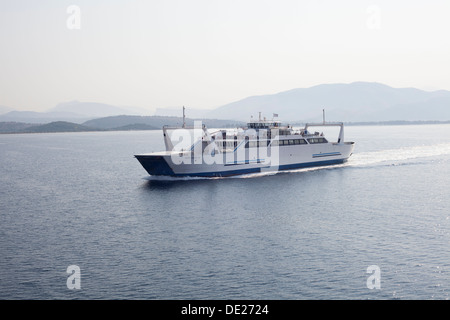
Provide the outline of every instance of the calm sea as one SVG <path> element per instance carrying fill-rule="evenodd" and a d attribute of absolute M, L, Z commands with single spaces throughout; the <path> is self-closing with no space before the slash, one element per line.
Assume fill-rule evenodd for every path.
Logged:
<path fill-rule="evenodd" d="M 290 172 L 215 179 L 185 178 L 150 178 L 132 155 L 164 149 L 161 131 L 36 134 L 0 135 L 0 299 L 353 299 L 448 299 L 450 291 L 450 125 L 414 125 L 408 126 L 346 126 L 346 140 L 356 141 L 354 153 L 347 164 L 324 168 L 296 170 Z M 68 266 L 79 266 L 79 273 L 67 273 Z M 72 285 L 77 283 L 81 289 L 69 289 L 69 277 Z"/>

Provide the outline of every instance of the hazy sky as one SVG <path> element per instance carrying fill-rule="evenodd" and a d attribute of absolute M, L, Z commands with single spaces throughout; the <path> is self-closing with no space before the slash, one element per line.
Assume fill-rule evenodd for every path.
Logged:
<path fill-rule="evenodd" d="M 450 0 L 411 1 L 319 0 L 311 1 L 289 0 L 108 0 L 53 0 L 0 0 L 0 104 L 16 109 L 42 111 L 54 107 L 57 103 L 74 100 L 109 103 L 114 105 L 147 108 L 188 106 L 192 108 L 214 108 L 252 95 L 267 94 L 325 83 L 364 81 L 380 82 L 396 87 L 415 87 L 423 89 L 450 89 Z"/>

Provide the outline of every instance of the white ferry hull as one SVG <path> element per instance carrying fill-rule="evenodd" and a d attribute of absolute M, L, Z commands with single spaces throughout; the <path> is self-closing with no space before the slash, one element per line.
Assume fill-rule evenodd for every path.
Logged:
<path fill-rule="evenodd" d="M 343 163 L 351 156 L 354 146 L 353 142 L 348 142 L 344 143 L 331 143 L 299 145 L 288 145 L 276 147 L 268 156 L 266 150 L 261 157 L 257 152 L 254 156 L 246 157 L 240 160 L 236 155 L 218 154 L 215 162 L 207 161 L 201 156 L 195 158 L 193 153 L 188 153 L 181 159 L 179 152 L 170 151 L 147 154 L 135 155 L 146 171 L 151 175 L 177 176 L 179 177 L 188 176 L 221 177 L 244 174 L 264 172 L 273 172 L 301 168 L 332 165 Z M 184 160 L 180 163 L 180 159 Z"/>

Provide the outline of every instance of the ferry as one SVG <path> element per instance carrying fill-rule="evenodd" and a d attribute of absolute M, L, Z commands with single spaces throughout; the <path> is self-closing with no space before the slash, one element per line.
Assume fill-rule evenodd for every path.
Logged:
<path fill-rule="evenodd" d="M 163 136 L 166 150 L 159 152 L 136 154 L 135 157 L 150 176 L 199 177 L 220 177 L 265 172 L 275 172 L 284 170 L 340 164 L 346 162 L 352 154 L 354 142 L 344 142 L 344 124 L 340 122 L 325 122 L 325 112 L 322 123 L 306 123 L 303 128 L 295 128 L 290 125 L 282 125 L 281 121 L 273 119 L 278 118 L 277 113 L 270 120 L 261 117 L 261 112 L 258 119 L 250 120 L 245 127 L 237 128 L 233 130 L 221 129 L 212 132 L 200 122 L 195 122 L 193 127 L 186 126 L 184 107 L 183 108 L 183 125 L 179 127 L 173 127 L 163 126 Z M 339 133 L 336 141 L 329 141 L 321 132 L 311 130 L 314 128 L 331 126 L 340 127 Z"/>

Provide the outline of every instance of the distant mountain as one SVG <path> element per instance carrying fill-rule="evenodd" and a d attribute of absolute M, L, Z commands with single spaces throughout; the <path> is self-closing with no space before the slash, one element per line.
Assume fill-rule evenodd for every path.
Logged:
<path fill-rule="evenodd" d="M 154 116 L 167 116 L 178 117 L 182 116 L 182 107 L 178 107 L 180 108 L 157 108 L 154 114 Z M 185 111 L 186 117 L 191 118 L 204 118 L 207 113 L 211 111 L 211 109 L 194 109 L 187 107 Z"/>
<path fill-rule="evenodd" d="M 141 123 L 137 123 L 133 124 L 130 124 L 118 127 L 112 129 L 110 130 L 120 131 L 139 130 L 159 130 L 162 128 L 157 128 L 157 127 Z"/>
<path fill-rule="evenodd" d="M 436 97 L 423 101 L 416 102 L 407 104 L 401 104 L 385 109 L 383 114 L 384 118 L 380 114 L 379 118 L 383 120 L 398 119 L 410 121 L 421 120 L 450 120 L 450 96 L 437 96 Z"/>
<path fill-rule="evenodd" d="M 212 110 L 186 109 L 186 114 L 188 125 L 194 124 L 192 119 L 202 119 L 209 128 L 226 126 L 247 122 L 251 116 L 256 119 L 261 111 L 262 116 L 271 119 L 274 114 L 278 114 L 280 120 L 286 123 L 296 123 L 318 121 L 322 121 L 322 110 L 326 109 L 326 121 L 361 122 L 400 121 L 443 121 L 450 120 L 450 91 L 440 90 L 431 92 L 412 88 L 393 88 L 384 84 L 367 82 L 354 82 L 349 84 L 324 84 L 306 88 L 299 88 L 274 94 L 254 96 L 230 103 Z M 164 125 L 178 126 L 182 124 L 182 108 L 177 109 L 169 108 L 158 108 L 154 116 L 146 115 L 151 111 L 128 107 L 120 107 L 102 103 L 72 101 L 58 104 L 47 112 L 13 111 L 2 114 L 1 113 L 12 109 L 2 106 L 0 108 L 0 122 L 16 122 L 42 124 L 59 121 L 63 121 L 81 124 L 96 128 L 109 129 L 140 124 L 160 128 Z"/>
<path fill-rule="evenodd" d="M 250 116 L 257 117 L 260 111 L 266 118 L 272 118 L 273 113 L 279 114 L 280 120 L 293 122 L 306 121 L 322 121 L 322 109 L 326 109 L 326 119 L 330 121 L 358 122 L 365 121 L 423 120 L 450 120 L 450 91 L 439 91 L 429 92 L 413 88 L 394 88 L 378 83 L 356 82 L 348 84 L 325 84 L 307 88 L 300 88 L 269 95 L 253 96 L 222 106 L 209 112 L 205 117 L 226 118 L 244 121 L 248 120 Z"/>
<path fill-rule="evenodd" d="M 96 131 L 102 131 L 104 130 L 89 127 L 74 123 L 62 121 L 56 121 L 45 124 L 40 125 L 27 123 L 13 122 L 0 122 L 0 133 L 42 133 L 65 132 L 73 132 Z"/>
<path fill-rule="evenodd" d="M 125 115 L 121 116 L 115 116 L 92 119 L 87 121 L 82 124 L 64 121 L 54 121 L 44 124 L 13 122 L 0 122 L 0 133 L 32 133 L 55 132 L 72 132 L 95 131 L 141 130 L 161 130 L 164 125 L 173 126 L 181 126 L 183 121 L 182 117 L 143 116 L 130 116 Z M 203 119 L 201 124 L 205 124 L 208 128 L 218 128 L 242 126 L 244 123 L 236 121 L 209 119 Z M 186 118 L 186 125 L 190 126 L 194 126 L 194 119 Z"/>
<path fill-rule="evenodd" d="M 156 127 L 144 124 L 130 124 L 123 126 L 105 129 L 92 127 L 70 122 L 62 121 L 56 121 L 45 124 L 35 124 L 16 122 L 0 122 L 0 133 L 43 133 L 66 132 L 75 132 L 98 131 L 103 131 L 146 130 L 157 130 L 162 129 Z"/>
<path fill-rule="evenodd" d="M 9 107 L 1 105 L 0 106 L 0 115 L 13 111 L 13 109 Z"/>
<path fill-rule="evenodd" d="M 81 123 L 93 118 L 67 112 L 45 112 L 23 111 L 12 111 L 7 113 L 0 116 L 0 121 L 5 122 L 19 122 L 40 124 L 52 122 L 57 121 L 68 121 L 77 123 Z"/>
<path fill-rule="evenodd" d="M 73 101 L 61 103 L 45 112 L 23 111 L 11 111 L 4 114 L 0 114 L 0 121 L 7 122 L 39 123 L 40 124 L 58 121 L 62 121 L 78 123 L 80 124 L 88 120 L 101 117 L 129 114 L 142 115 L 149 113 L 148 111 L 130 107 L 124 107 L 124 108 L 102 103 Z"/>
<path fill-rule="evenodd" d="M 143 115 L 148 112 L 148 111 L 132 107 L 120 107 L 103 103 L 89 102 L 72 101 L 68 102 L 60 103 L 53 108 L 48 111 L 51 112 L 64 112 L 74 114 L 78 114 L 79 116 L 86 117 L 95 118 L 102 117 L 128 114 L 129 115 Z"/>
<path fill-rule="evenodd" d="M 32 126 L 34 126 L 34 124 L 25 123 L 17 122 L 0 122 L 0 133 L 18 133 L 25 132 L 26 129 Z"/>
<path fill-rule="evenodd" d="M 149 116 L 130 116 L 125 115 L 121 116 L 116 116 L 100 118 L 87 121 L 82 124 L 86 126 L 104 129 L 110 129 L 132 125 L 142 124 L 161 129 L 164 125 L 173 126 L 180 126 L 184 123 L 182 117 Z M 230 120 L 204 119 L 202 121 L 208 128 L 229 127 L 243 124 L 242 122 Z M 194 119 L 186 118 L 186 125 L 190 126 L 194 125 Z"/>
<path fill-rule="evenodd" d="M 31 126 L 24 129 L 22 132 L 29 133 L 41 133 L 62 132 L 76 132 L 97 131 L 101 131 L 98 129 L 89 127 L 74 123 L 62 121 L 52 122 L 47 124 Z"/>

